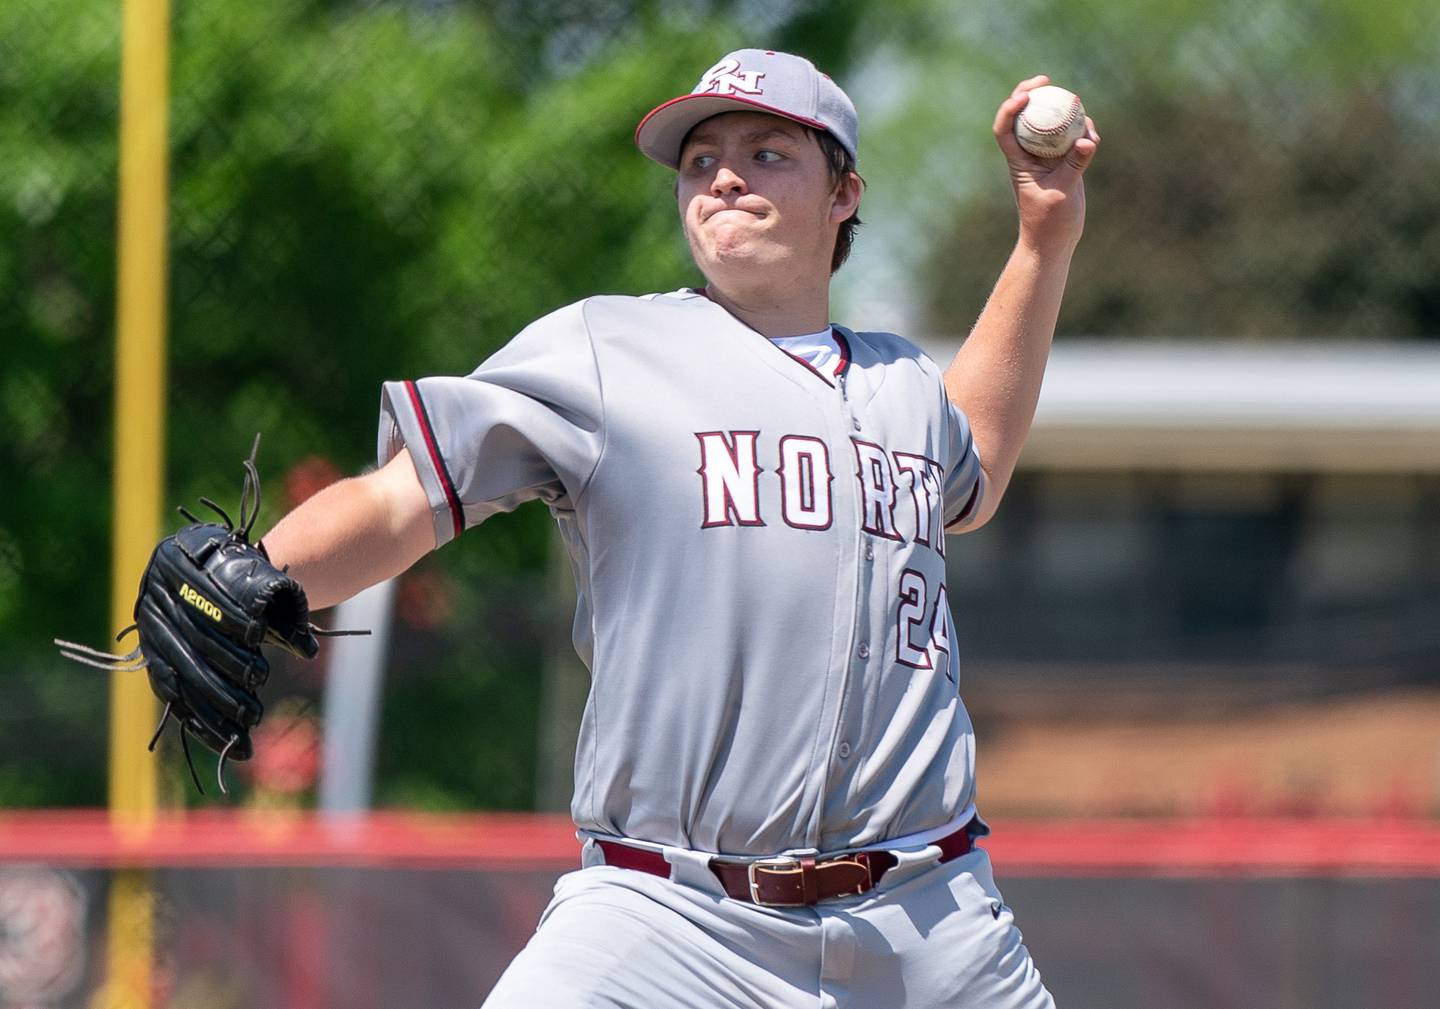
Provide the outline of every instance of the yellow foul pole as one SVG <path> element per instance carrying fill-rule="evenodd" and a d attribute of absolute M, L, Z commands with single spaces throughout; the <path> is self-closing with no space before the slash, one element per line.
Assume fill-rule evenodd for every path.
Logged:
<path fill-rule="evenodd" d="M 119 219 L 111 623 L 114 631 L 128 625 L 139 579 L 158 535 L 163 479 L 165 385 L 165 321 L 167 258 L 169 0 L 123 0 L 121 80 Z M 153 823 L 158 802 L 155 764 L 145 747 L 159 713 L 144 674 L 116 673 L 111 686 L 109 799 L 112 818 L 120 830 L 145 831 Z M 150 1005 L 154 899 L 148 875 L 138 869 L 118 872 L 110 893 L 106 981 L 100 1009 L 146 1009 Z"/>

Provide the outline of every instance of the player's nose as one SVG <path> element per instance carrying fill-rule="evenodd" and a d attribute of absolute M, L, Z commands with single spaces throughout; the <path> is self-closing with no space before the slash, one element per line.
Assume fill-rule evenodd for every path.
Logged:
<path fill-rule="evenodd" d="M 716 173 L 711 186 L 712 195 L 722 196 L 728 193 L 738 193 L 743 194 L 749 191 L 743 178 L 729 166 L 722 166 Z"/>

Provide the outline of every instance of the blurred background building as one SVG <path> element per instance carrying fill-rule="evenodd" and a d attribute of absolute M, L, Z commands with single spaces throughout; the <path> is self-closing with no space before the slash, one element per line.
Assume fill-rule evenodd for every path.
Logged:
<path fill-rule="evenodd" d="M 951 580 L 957 623 L 972 647 L 967 697 L 981 726 L 982 782 L 1005 813 L 1091 814 L 1435 815 L 1440 809 L 1440 620 L 1440 353 L 1419 344 L 1157 343 L 1070 341 L 1056 347 L 1022 478 L 989 534 L 952 538 Z"/>

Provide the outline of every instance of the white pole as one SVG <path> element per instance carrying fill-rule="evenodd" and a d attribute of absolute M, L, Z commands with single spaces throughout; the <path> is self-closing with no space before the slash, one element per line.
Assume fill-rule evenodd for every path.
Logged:
<path fill-rule="evenodd" d="M 371 804 L 380 697 L 393 613 L 395 583 L 393 579 L 374 585 L 334 608 L 329 624 L 337 628 L 370 629 L 372 634 L 332 638 L 325 643 L 329 653 L 324 704 L 324 736 L 319 801 L 320 810 L 327 816 L 342 816 L 363 813 Z"/>

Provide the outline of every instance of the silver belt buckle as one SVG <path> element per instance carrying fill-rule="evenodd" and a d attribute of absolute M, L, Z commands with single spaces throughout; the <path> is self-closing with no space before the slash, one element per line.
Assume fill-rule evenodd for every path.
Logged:
<path fill-rule="evenodd" d="M 774 907 L 800 907 L 807 906 L 803 899 L 804 888 L 801 888 L 802 899 L 798 901 L 763 901 L 759 895 L 756 871 L 761 868 L 779 872 L 803 872 L 800 860 L 795 857 L 782 855 L 757 859 L 747 864 L 747 875 L 751 899 L 756 905 Z"/>

